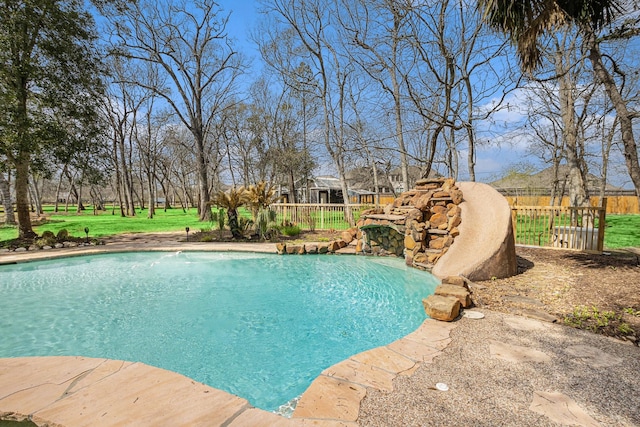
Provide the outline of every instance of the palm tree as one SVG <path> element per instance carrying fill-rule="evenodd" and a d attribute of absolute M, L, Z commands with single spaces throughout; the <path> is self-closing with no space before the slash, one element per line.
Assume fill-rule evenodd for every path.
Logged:
<path fill-rule="evenodd" d="M 247 190 L 247 196 L 248 200 L 247 203 L 251 209 L 254 221 L 256 221 L 258 213 L 261 209 L 266 209 L 271 205 L 282 199 L 282 196 L 278 196 L 274 187 L 263 180 L 254 185 L 250 186 Z"/>
<path fill-rule="evenodd" d="M 516 48 L 524 72 L 532 72 L 539 66 L 541 57 L 540 40 L 546 33 L 563 26 L 576 25 L 581 28 L 585 27 L 595 31 L 610 23 L 620 8 L 616 0 L 478 0 L 478 6 L 486 23 L 498 30 L 509 35 Z"/>
<path fill-rule="evenodd" d="M 605 66 L 600 48 L 600 43 L 597 33 L 605 26 L 609 24 L 618 16 L 624 13 L 620 0 L 478 0 L 478 5 L 486 24 L 510 36 L 512 42 L 516 47 L 523 71 L 531 73 L 540 65 L 541 52 L 540 41 L 547 33 L 561 27 L 577 26 L 583 37 L 583 43 L 597 79 L 603 86 L 614 106 L 621 131 L 626 166 L 640 202 L 640 167 L 632 120 L 636 115 L 629 111 L 627 104 L 611 73 Z"/>
<path fill-rule="evenodd" d="M 269 207 L 283 198 L 277 195 L 274 187 L 264 181 L 262 181 L 249 187 L 247 191 L 248 203 L 252 212 L 253 219 L 256 230 L 262 239 L 270 238 L 277 229 L 276 218 L 276 212 Z"/>
<path fill-rule="evenodd" d="M 241 187 L 237 189 L 234 187 L 227 192 L 219 191 L 214 195 L 212 199 L 208 204 L 210 205 L 214 205 L 225 208 L 227 212 L 228 221 L 231 232 L 234 239 L 239 239 L 243 237 L 242 230 L 239 225 L 237 209 L 248 202 L 249 198 L 245 187 Z"/>

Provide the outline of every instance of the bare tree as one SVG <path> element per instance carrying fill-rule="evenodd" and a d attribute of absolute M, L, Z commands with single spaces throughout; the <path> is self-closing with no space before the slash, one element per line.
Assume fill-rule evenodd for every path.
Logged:
<path fill-rule="evenodd" d="M 322 114 L 322 140 L 338 174 L 345 210 L 345 217 L 350 223 L 354 222 L 349 203 L 349 197 L 346 178 L 346 168 L 345 155 L 348 151 L 348 141 L 346 137 L 348 106 L 348 87 L 353 77 L 353 67 L 348 62 L 342 51 L 337 31 L 332 25 L 335 20 L 337 11 L 332 5 L 321 0 L 304 1 L 300 0 L 271 0 L 264 3 L 266 9 L 275 16 L 275 30 L 264 34 L 261 44 L 261 52 L 266 62 L 277 71 L 290 80 L 305 84 L 308 91 L 320 100 Z M 313 78 L 304 81 L 305 75 L 298 72 L 300 62 L 306 63 L 311 70 Z"/>
<path fill-rule="evenodd" d="M 127 58 L 157 65 L 161 79 L 165 79 L 164 85 L 155 85 L 143 80 L 134 81 L 139 85 L 153 91 L 167 103 L 185 127 L 192 133 L 198 178 L 200 220 L 207 221 L 211 220 L 208 162 L 218 163 L 220 159 L 207 157 L 212 152 L 206 147 L 215 119 L 234 91 L 234 82 L 243 69 L 241 56 L 234 48 L 226 32 L 229 15 L 224 15 L 215 0 L 204 0 L 192 3 L 185 0 L 175 1 L 163 0 L 159 1 L 144 1 L 132 3 L 115 22 L 121 45 L 121 51 Z"/>
<path fill-rule="evenodd" d="M 404 58 L 411 57 L 411 48 L 408 19 L 410 11 L 405 3 L 392 0 L 381 0 L 371 1 L 344 1 L 343 10 L 348 11 L 340 22 L 353 49 L 349 49 L 350 57 L 359 64 L 363 71 L 369 75 L 391 98 L 395 129 L 394 137 L 398 148 L 402 181 L 404 192 L 410 188 L 408 169 L 408 157 L 405 139 L 403 101 L 404 96 L 401 91 L 402 83 L 406 79 L 411 67 L 410 63 L 407 68 Z"/>

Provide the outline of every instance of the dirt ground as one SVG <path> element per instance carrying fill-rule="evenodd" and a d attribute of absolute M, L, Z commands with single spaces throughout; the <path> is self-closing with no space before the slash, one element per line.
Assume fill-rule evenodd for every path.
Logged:
<path fill-rule="evenodd" d="M 640 335 L 640 250 L 635 249 L 606 252 L 602 255 L 570 251 L 524 247 L 517 247 L 518 265 L 518 275 L 509 278 L 478 282 L 473 289 L 474 303 L 478 306 L 501 312 L 517 314 L 560 322 L 576 327 L 634 342 L 637 346 Z"/>

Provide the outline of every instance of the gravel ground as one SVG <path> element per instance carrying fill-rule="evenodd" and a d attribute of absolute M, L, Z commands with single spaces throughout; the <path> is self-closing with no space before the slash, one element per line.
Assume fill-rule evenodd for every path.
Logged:
<path fill-rule="evenodd" d="M 452 333 L 452 342 L 445 351 L 430 364 L 424 364 L 410 377 L 398 377 L 394 382 L 394 391 L 389 393 L 369 390 L 361 406 L 359 425 L 366 426 L 558 426 L 546 416 L 529 410 L 535 391 L 563 393 L 576 402 L 586 413 L 603 426 L 640 426 L 640 348 L 629 343 L 556 324 L 526 320 L 527 327 L 522 326 L 524 318 L 480 309 L 487 316 L 482 320 L 462 318 Z M 497 342 L 526 347 L 540 351 L 551 357 L 549 362 L 513 362 L 491 357 L 490 345 Z M 591 346 L 606 352 L 603 360 L 592 359 L 588 357 L 592 350 L 577 346 Z M 447 383 L 450 391 L 442 392 L 434 389 L 435 383 Z"/>

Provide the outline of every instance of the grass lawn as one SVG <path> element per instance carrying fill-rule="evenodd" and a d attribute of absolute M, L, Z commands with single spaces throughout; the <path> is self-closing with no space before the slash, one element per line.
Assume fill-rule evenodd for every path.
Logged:
<path fill-rule="evenodd" d="M 640 215 L 608 215 L 606 219 L 605 240 L 604 244 L 606 249 L 616 249 L 626 247 L 640 247 Z"/>
<path fill-rule="evenodd" d="M 184 231 L 187 226 L 192 231 L 196 231 L 212 229 L 216 227 L 216 223 L 205 223 L 198 221 L 197 209 L 189 209 L 185 214 L 181 209 L 171 209 L 166 212 L 160 209 L 156 210 L 156 214 L 152 220 L 147 218 L 148 210 L 136 210 L 136 217 L 121 217 L 116 210 L 116 215 L 111 215 L 111 210 L 100 212 L 96 215 L 89 209 L 80 214 L 73 212 L 66 213 L 60 212 L 56 213 L 45 211 L 49 220 L 44 224 L 34 227 L 34 231 L 40 235 L 45 231 L 51 231 L 55 234 L 64 227 L 74 237 L 85 237 L 84 228 L 89 227 L 89 237 L 100 237 L 110 235 L 128 233 L 143 233 L 173 231 Z M 17 238 L 17 228 L 0 227 L 0 241 Z"/>

